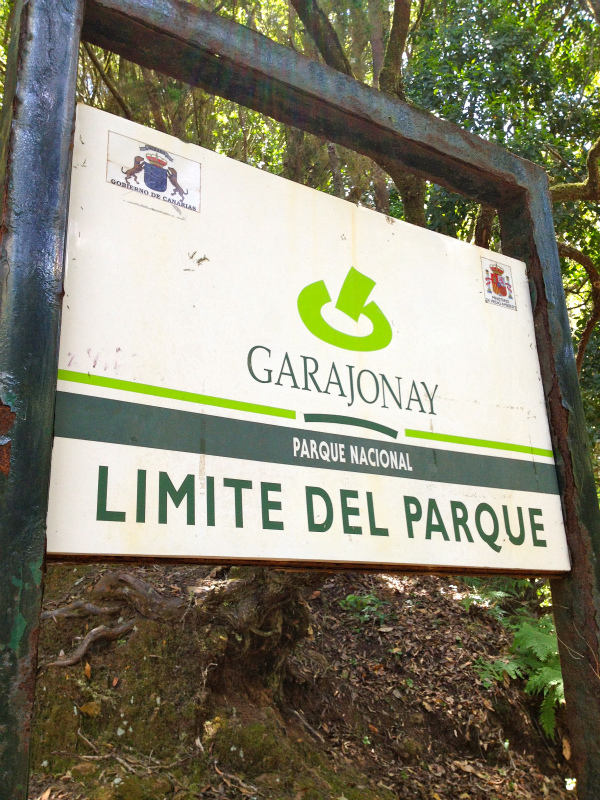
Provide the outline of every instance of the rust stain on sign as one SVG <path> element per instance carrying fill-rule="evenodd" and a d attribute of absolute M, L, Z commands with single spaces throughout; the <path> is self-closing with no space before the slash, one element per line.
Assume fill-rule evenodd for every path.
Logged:
<path fill-rule="evenodd" d="M 11 443 L 7 436 L 15 421 L 16 413 L 11 410 L 11 408 L 0 401 L 0 473 L 8 476 L 10 469 Z"/>

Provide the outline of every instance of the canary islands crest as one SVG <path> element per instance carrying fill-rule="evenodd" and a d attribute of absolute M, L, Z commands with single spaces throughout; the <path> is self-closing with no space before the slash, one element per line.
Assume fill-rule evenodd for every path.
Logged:
<path fill-rule="evenodd" d="M 181 208 L 196 212 L 200 211 L 200 164 L 169 152 L 157 146 L 140 142 L 110 131 L 108 145 L 107 180 L 114 185 L 145 196 L 154 200 L 161 200 Z"/>

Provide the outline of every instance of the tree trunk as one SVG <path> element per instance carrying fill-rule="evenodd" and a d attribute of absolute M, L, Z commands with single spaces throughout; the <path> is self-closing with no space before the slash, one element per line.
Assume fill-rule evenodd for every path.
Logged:
<path fill-rule="evenodd" d="M 345 199 L 345 192 L 339 157 L 335 143 L 328 142 L 327 146 L 330 170 L 332 174 L 332 179 L 334 194 L 337 198 Z"/>
<path fill-rule="evenodd" d="M 368 7 L 368 15 L 370 27 L 370 41 L 372 54 L 373 72 L 372 84 L 375 88 L 379 86 L 379 77 L 384 61 L 385 50 L 384 41 L 384 30 L 383 9 L 381 0 L 369 0 Z"/>
<path fill-rule="evenodd" d="M 284 175 L 291 180 L 303 184 L 303 164 L 304 142 L 304 132 L 296 128 L 290 127 L 286 129 L 286 154 L 284 160 Z"/>
<path fill-rule="evenodd" d="M 491 239 L 493 223 L 496 215 L 496 209 L 486 204 L 482 204 L 479 208 L 476 219 L 475 230 L 474 244 L 484 248 L 489 249 Z"/>
<path fill-rule="evenodd" d="M 408 172 L 400 165 L 394 162 L 386 162 L 381 164 L 395 183 L 403 203 L 405 221 L 423 227 L 427 227 L 425 211 L 425 202 L 427 185 L 424 180 Z"/>
<path fill-rule="evenodd" d="M 372 174 L 375 196 L 376 209 L 380 212 L 389 215 L 390 213 L 390 198 L 387 184 L 385 171 L 376 164 L 374 164 Z"/>

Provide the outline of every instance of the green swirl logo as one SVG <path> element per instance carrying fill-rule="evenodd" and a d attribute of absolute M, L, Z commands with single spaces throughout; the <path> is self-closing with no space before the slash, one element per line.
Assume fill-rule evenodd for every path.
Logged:
<path fill-rule="evenodd" d="M 392 329 L 381 309 L 372 301 L 367 304 L 367 299 L 377 282 L 352 267 L 347 274 L 337 300 L 335 307 L 357 323 L 362 314 L 373 323 L 373 331 L 365 336 L 354 336 L 335 329 L 324 320 L 321 309 L 332 300 L 324 281 L 318 281 L 307 286 L 299 293 L 297 304 L 301 319 L 310 332 L 323 341 L 340 348 L 355 351 L 375 351 L 387 347 L 392 339 Z"/>

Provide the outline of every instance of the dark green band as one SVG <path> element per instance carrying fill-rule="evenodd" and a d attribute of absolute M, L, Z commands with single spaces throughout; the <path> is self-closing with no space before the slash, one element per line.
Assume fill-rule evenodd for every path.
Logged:
<path fill-rule="evenodd" d="M 430 448 L 280 426 L 78 394 L 67 392 L 57 392 L 55 436 L 59 437 L 210 455 L 231 458 L 360 473 L 377 474 L 417 480 L 552 494 L 559 493 L 554 465 L 524 460 Z M 310 449 L 310 439 L 318 446 L 322 442 L 345 447 L 346 463 L 301 456 L 301 447 L 294 456 L 293 437 L 308 442 L 305 454 L 314 454 L 314 448 Z M 372 449 L 370 460 L 379 459 L 382 451 L 387 451 L 383 462 L 389 462 L 391 452 L 408 460 L 411 471 L 362 463 L 351 463 L 351 451 L 353 447 L 368 453 Z"/>

